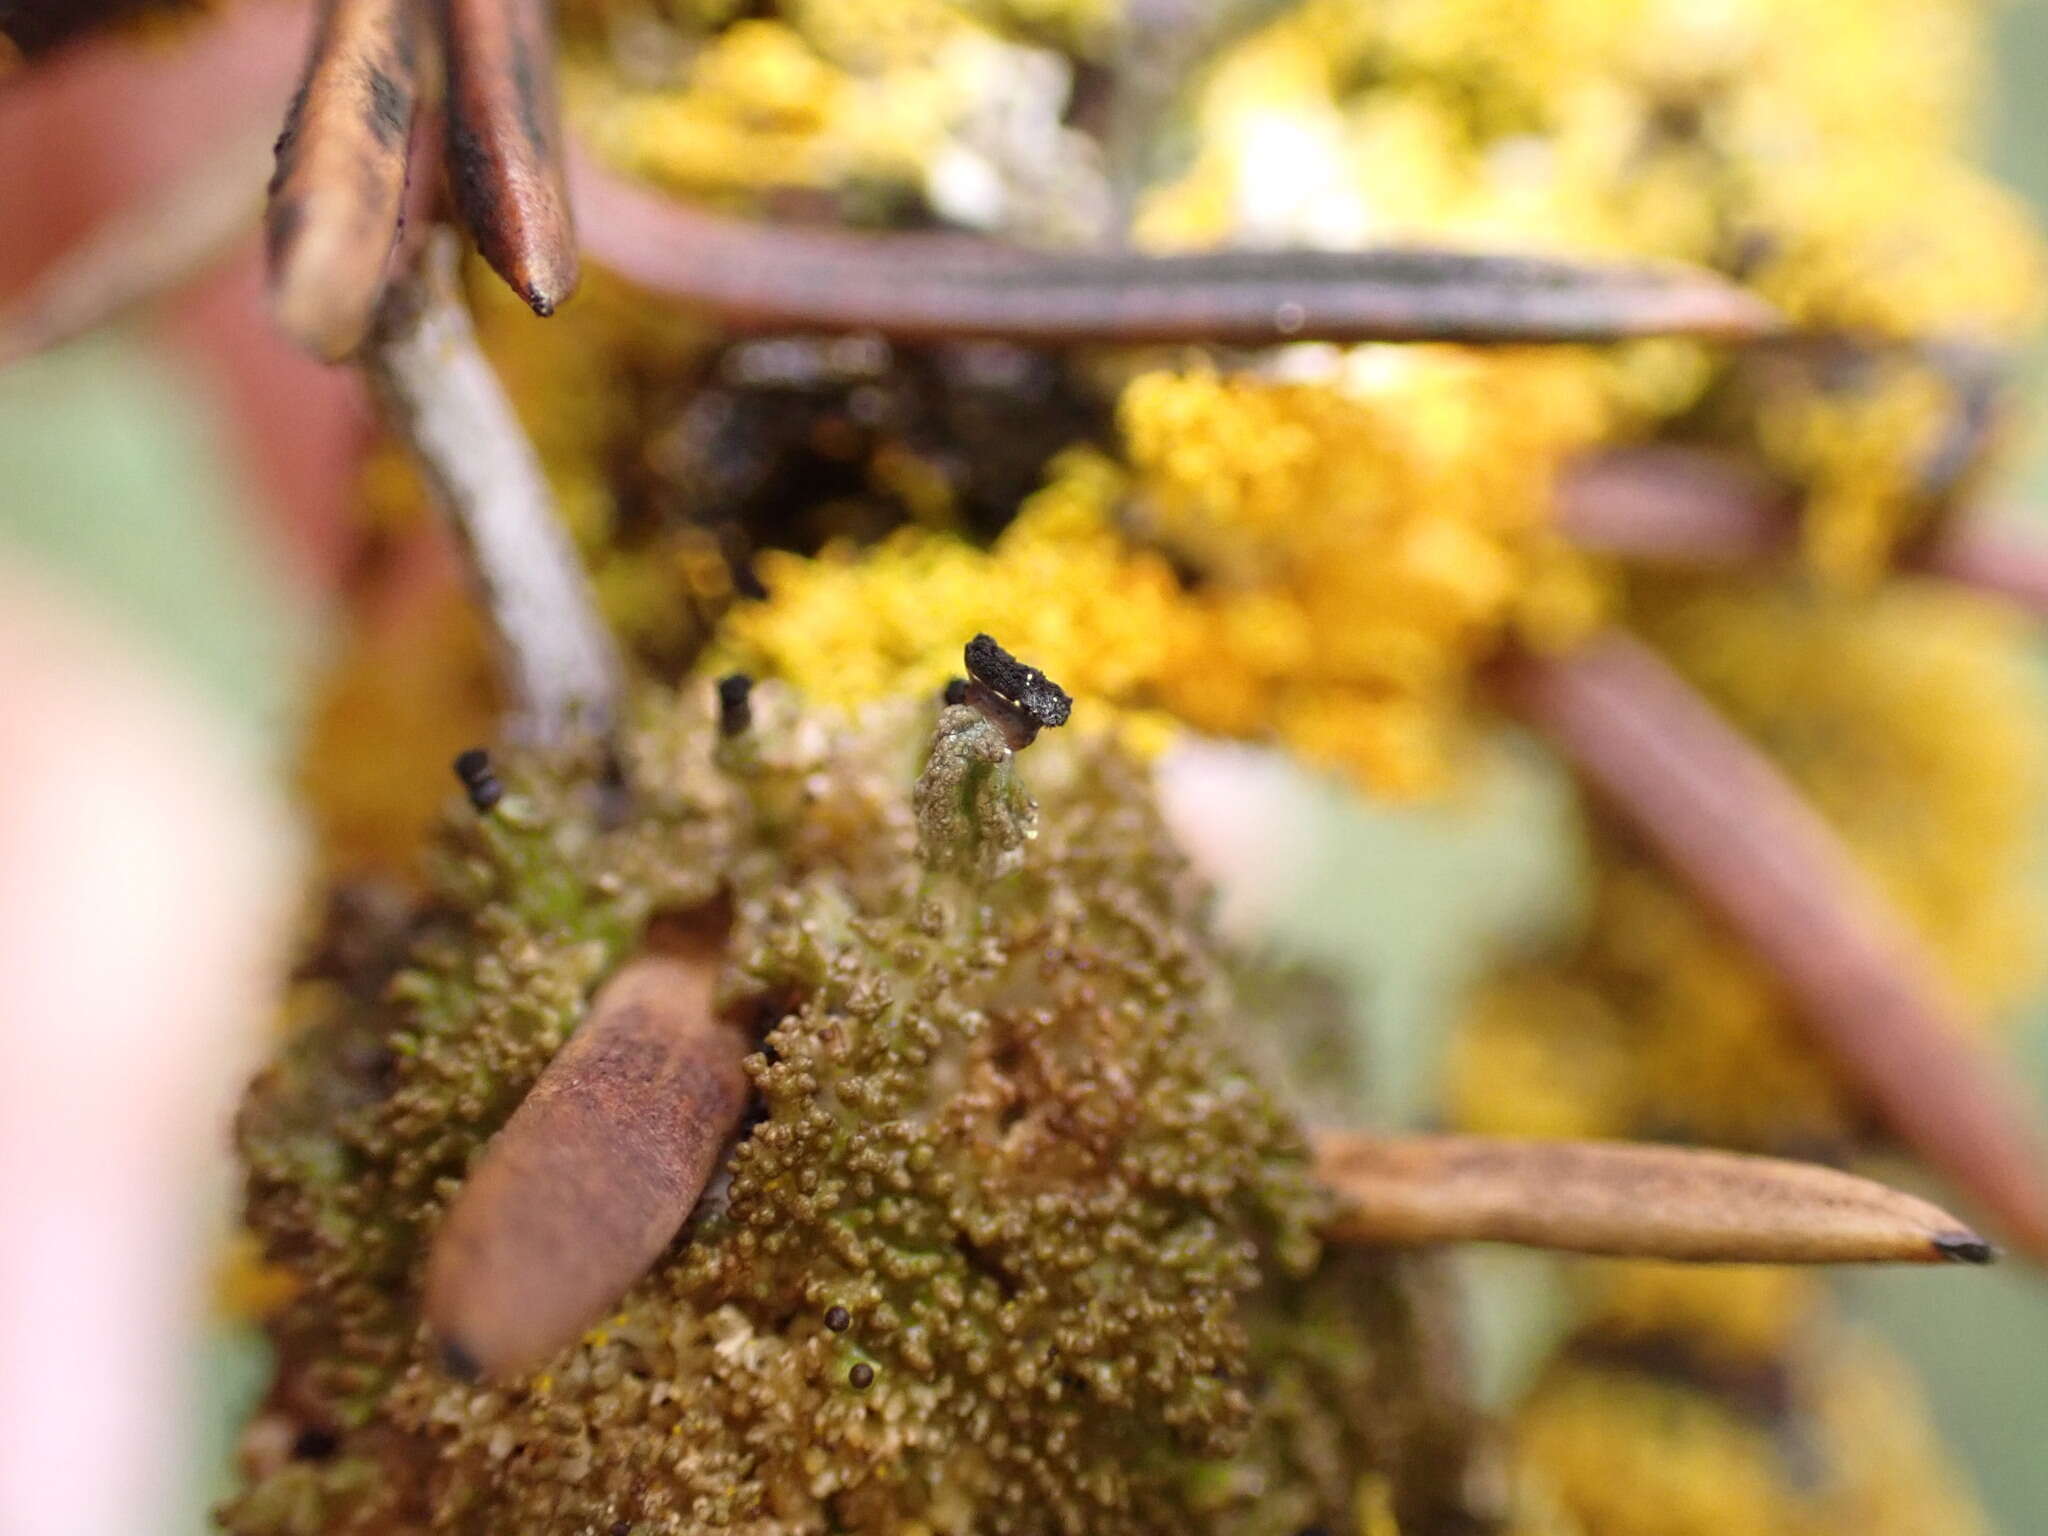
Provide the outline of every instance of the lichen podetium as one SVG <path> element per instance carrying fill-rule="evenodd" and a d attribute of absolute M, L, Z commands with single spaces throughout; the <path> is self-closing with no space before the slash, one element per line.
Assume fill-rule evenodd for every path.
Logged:
<path fill-rule="evenodd" d="M 556 1533 L 1246 1533 L 1355 1528 L 1368 1489 L 1424 1532 L 1463 1530 L 1464 1419 L 1442 1370 L 1414 1260 L 1326 1252 L 1319 1235 L 1327 1210 L 1292 1118 L 1234 1052 L 1232 1036 L 1280 1026 L 1245 994 L 1206 919 L 1210 895 L 1166 836 L 1144 769 L 1103 731 L 1053 731 L 1017 758 L 970 707 L 901 700 L 852 716 L 815 711 L 777 684 L 755 688 L 740 731 L 722 733 L 714 688 L 643 697 L 623 749 L 630 813 L 584 764 L 506 756 L 503 798 L 483 815 L 456 801 L 435 844 L 433 887 L 393 979 L 358 974 L 253 1088 L 239 1122 L 253 1228 L 299 1289 L 271 1322 L 279 1369 L 264 1412 L 296 1452 L 273 1456 L 224 1515 L 235 1536 L 346 1532 Z M 445 1375 L 417 1320 L 425 1253 L 464 1172 L 550 1061 L 599 985 L 666 923 L 709 915 L 726 933 L 717 1001 L 759 1041 L 747 1067 L 757 1101 L 725 1169 L 677 1241 L 600 1324 L 529 1377 L 472 1387 Z"/>

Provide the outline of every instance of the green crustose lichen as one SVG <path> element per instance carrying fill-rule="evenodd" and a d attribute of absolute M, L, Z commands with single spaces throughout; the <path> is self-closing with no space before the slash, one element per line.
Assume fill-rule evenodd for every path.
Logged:
<path fill-rule="evenodd" d="M 341 988 L 252 1090 L 239 1123 L 253 1228 L 301 1288 L 272 1324 L 279 1368 L 267 1410 L 299 1435 L 224 1513 L 236 1536 L 446 1531 L 471 1536 L 877 1533 L 1222 1533 L 1274 1536 L 1349 1522 L 1362 1477 L 1404 1477 L 1402 1455 L 1444 1462 L 1424 1395 L 1414 1303 L 1393 1260 L 1325 1258 L 1317 1230 L 1325 1209 L 1298 1129 L 1233 1050 L 1231 1035 L 1276 1026 L 1234 1000 L 1229 961 L 1207 924 L 1208 893 L 1166 835 L 1144 769 L 1105 736 L 1064 732 L 956 775 L 946 753 L 985 747 L 967 708 L 899 705 L 850 720 L 804 712 L 783 689 L 757 689 L 745 732 L 721 738 L 711 688 L 645 699 L 623 745 L 624 787 L 575 766 L 508 757 L 496 808 L 450 812 L 401 966 Z M 473 1388 L 441 1373 L 415 1313 L 427 1241 L 466 1168 L 574 1028 L 588 997 L 665 915 L 709 913 L 730 924 L 719 996 L 758 1028 L 754 1115 L 685 1232 L 606 1320 L 529 1380 Z M 923 839 L 910 790 L 928 751 Z"/>

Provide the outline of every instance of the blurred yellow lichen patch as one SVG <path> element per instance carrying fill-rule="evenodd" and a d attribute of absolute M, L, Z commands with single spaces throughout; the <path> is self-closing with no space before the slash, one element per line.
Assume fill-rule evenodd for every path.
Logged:
<path fill-rule="evenodd" d="M 1814 570 L 1847 586 L 1866 586 L 1881 577 L 1898 543 L 1910 535 L 1928 507 L 1918 484 L 1923 467 L 1933 460 L 1954 408 L 1949 390 L 1931 368 L 1901 360 L 1878 365 L 1879 376 L 1851 394 L 1811 388 L 1788 393 L 1759 415 L 1759 442 L 1765 459 L 1793 482 L 1807 488 L 1800 540 Z"/>
<path fill-rule="evenodd" d="M 1512 1441 L 1520 1475 L 1599 1536 L 1980 1536 L 1983 1517 L 1943 1460 L 1910 1378 L 1875 1341 L 1844 1328 L 1828 1314 L 1816 1281 L 1779 1272 L 1706 1270 L 1628 1264 L 1583 1327 L 1548 1366 L 1515 1417 Z"/>
<path fill-rule="evenodd" d="M 1710 583 L 1645 595 L 1636 614 L 1644 632 L 1709 699 L 1773 756 L 1839 831 L 1898 908 L 1928 940 L 1948 975 L 1982 1016 L 1996 1013 L 2027 995 L 2040 975 L 2039 900 L 2033 893 L 2036 811 L 2048 782 L 2048 751 L 2038 727 L 2044 705 L 2032 658 L 2032 629 L 2023 617 L 1994 602 L 1930 582 L 1898 581 L 1867 601 L 1836 600 L 1769 583 L 1738 592 Z"/>
<path fill-rule="evenodd" d="M 1596 0 L 1363 5 L 1307 0 L 1226 52 L 1192 97 L 1195 150 L 1183 175 L 1148 191 L 1135 228 L 1141 242 L 1167 250 L 1231 243 L 1347 246 L 1416 242 L 1685 260 L 1726 270 L 1750 283 L 1801 328 L 1845 337 L 1856 347 L 1926 338 L 1975 344 L 2011 342 L 2040 319 L 2044 286 L 2040 237 L 2020 202 L 1961 161 L 1985 64 L 1976 8 L 1949 0 L 1669 6 Z M 1933 368 L 1894 356 L 1866 388 L 1840 393 L 1808 383 L 1800 399 L 1770 398 L 1718 425 L 1733 446 L 1763 455 L 1812 491 L 1805 550 L 1827 579 L 1865 583 L 1928 510 L 1914 478 L 1954 409 Z"/>
<path fill-rule="evenodd" d="M 572 68 L 565 78 L 569 101 L 596 149 L 623 169 L 659 182 L 698 191 L 822 184 L 847 169 L 820 147 L 829 127 L 847 114 L 851 82 L 785 24 L 758 20 L 739 23 L 719 34 L 682 65 L 675 89 L 626 88 L 608 69 Z"/>
<path fill-rule="evenodd" d="M 220 1316 L 238 1321 L 257 1322 L 271 1317 L 297 1296 L 301 1282 L 287 1267 L 266 1260 L 255 1234 L 243 1231 L 230 1238 L 216 1261 L 214 1277 L 214 1308 Z"/>
<path fill-rule="evenodd" d="M 714 32 L 670 38 L 668 59 L 622 72 L 616 52 L 571 52 L 563 77 L 571 119 L 590 146 L 616 169 L 694 196 L 747 205 L 776 190 L 839 194 L 865 214 L 886 213 L 893 203 L 926 199 L 1002 224 L 1027 206 L 1058 230 L 1062 222 L 1058 200 L 1019 195 L 1030 181 L 1071 182 L 1081 141 L 1059 128 L 1069 83 L 1068 67 L 1053 54 L 1007 37 L 986 18 L 940 0 L 816 0 L 774 16 L 744 18 Z M 1093 4 L 1046 3 L 1009 7 L 1031 31 L 1079 45 L 1100 31 Z"/>
<path fill-rule="evenodd" d="M 1588 1317 L 1595 1322 L 1604 1337 L 1617 1342 L 1680 1334 L 1705 1361 L 1730 1370 L 1756 1365 L 1784 1355 L 1824 1306 L 1825 1282 L 1812 1270 L 1763 1266 L 1703 1266 L 1652 1262 L 1599 1262 L 1576 1265 L 1572 1271 Z"/>
<path fill-rule="evenodd" d="M 1603 371 L 1577 352 L 1474 354 L 1448 348 L 1376 348 L 1341 356 L 1331 382 L 1297 383 L 1197 369 L 1141 373 L 1121 396 L 1124 463 L 1073 451 L 987 552 L 947 535 L 908 530 L 865 554 L 842 546 L 815 562 L 778 554 L 760 566 L 771 598 L 728 617 L 721 662 L 793 679 L 813 694 L 851 701 L 937 686 L 955 669 L 959 644 L 978 629 L 997 631 L 1075 693 L 1229 736 L 1277 739 L 1383 793 L 1405 797 L 1438 788 L 1447 772 L 1473 666 L 1517 626 L 1562 644 L 1597 615 L 1598 586 L 1545 530 L 1550 469 L 1609 420 Z"/>
<path fill-rule="evenodd" d="M 498 708 L 494 666 L 480 620 L 460 586 L 449 585 L 407 597 L 376 617 L 363 617 L 341 637 L 339 654 L 320 679 L 299 746 L 296 774 L 299 795 L 313 822 L 314 845 L 328 874 L 410 874 L 414 856 L 453 785 L 447 766 L 461 750 L 493 739 Z"/>
<path fill-rule="evenodd" d="M 2040 972 L 2040 911 L 2032 884 L 2035 816 L 2048 763 L 2037 727 L 2041 706 L 2024 622 L 1991 604 L 1932 584 L 1894 583 L 1869 599 L 1834 598 L 1786 583 L 1736 589 L 1722 582 L 1673 582 L 1640 587 L 1632 611 L 1643 631 L 1703 694 L 1771 755 L 1828 820 L 1932 952 L 1976 1019 L 1988 1025 L 2033 986 Z M 1454 1120 L 1469 1128 L 1503 1132 L 1677 1136 L 1748 1148 L 1784 1150 L 1843 1144 L 1859 1135 L 1862 1121 L 1774 981 L 1697 901 L 1616 834 L 1595 840 L 1594 896 L 1583 934 L 1551 953 L 1502 966 L 1477 992 L 1450 1062 Z"/>

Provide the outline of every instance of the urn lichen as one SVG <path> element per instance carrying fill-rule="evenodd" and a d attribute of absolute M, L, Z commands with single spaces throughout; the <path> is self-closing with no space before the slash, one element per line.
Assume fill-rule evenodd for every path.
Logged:
<path fill-rule="evenodd" d="M 280 1363 L 266 1412 L 300 1449 L 269 1462 L 225 1515 L 236 1536 L 339 1532 L 1132 1532 L 1283 1533 L 1350 1522 L 1364 1477 L 1422 1506 L 1456 1482 L 1455 1408 L 1426 1360 L 1413 1276 L 1399 1260 L 1322 1257 L 1324 1202 L 1291 1119 L 1238 1059 L 1227 1034 L 1261 1021 L 1234 1008 L 1228 961 L 1207 926 L 1208 893 L 1167 838 L 1142 768 L 1106 736 L 1053 732 L 1022 760 L 1041 808 L 1036 836 L 1023 838 L 1011 752 L 918 821 L 910 788 L 926 753 L 925 800 L 979 716 L 970 707 L 899 703 L 852 718 L 808 712 L 775 684 L 752 691 L 745 754 L 721 734 L 711 686 L 645 701 L 623 747 L 624 793 L 580 764 L 508 756 L 495 763 L 507 793 L 487 814 L 451 810 L 404 964 L 383 988 L 360 975 L 254 1087 L 239 1122 L 253 1227 L 299 1288 L 271 1325 Z M 598 984 L 681 915 L 725 928 L 719 1006 L 754 1031 L 753 1108 L 726 1166 L 679 1240 L 600 1325 L 531 1378 L 470 1387 L 443 1374 L 416 1320 L 425 1249 L 468 1166 L 549 1062 Z M 1442 1470 L 1397 1477 L 1411 1454 Z"/>

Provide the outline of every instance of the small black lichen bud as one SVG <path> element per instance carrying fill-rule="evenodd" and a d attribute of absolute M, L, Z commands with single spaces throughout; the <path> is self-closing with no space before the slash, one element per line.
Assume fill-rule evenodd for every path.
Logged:
<path fill-rule="evenodd" d="M 942 692 L 943 703 L 949 707 L 962 705 L 967 702 L 968 682 L 963 678 L 955 677 L 948 680 Z"/>
<path fill-rule="evenodd" d="M 873 1366 L 865 1362 L 854 1364 L 848 1375 L 848 1382 L 855 1390 L 864 1391 L 874 1383 L 876 1373 Z"/>
<path fill-rule="evenodd" d="M 716 685 L 719 704 L 719 726 L 721 734 L 727 737 L 738 735 L 748 729 L 752 722 L 750 698 L 754 680 L 742 673 L 734 673 L 721 678 Z"/>
<path fill-rule="evenodd" d="M 487 752 L 480 748 L 473 748 L 460 753 L 454 761 L 454 772 L 464 788 L 474 810 L 480 814 L 489 812 L 503 797 L 503 787 L 495 774 Z"/>
<path fill-rule="evenodd" d="M 827 1310 L 824 1319 L 826 1327 L 834 1333 L 843 1333 L 850 1327 L 851 1316 L 847 1308 L 835 1305 Z"/>
<path fill-rule="evenodd" d="M 1071 710 L 1071 697 L 1041 672 L 1017 660 L 986 633 L 977 634 L 965 647 L 965 661 L 970 677 L 1000 697 L 1016 705 L 1038 726 L 1057 727 L 1067 723 Z"/>
<path fill-rule="evenodd" d="M 480 1383 L 484 1374 L 480 1365 L 460 1344 L 453 1341 L 442 1341 L 439 1350 L 440 1363 L 445 1374 L 458 1381 L 468 1384 Z"/>

